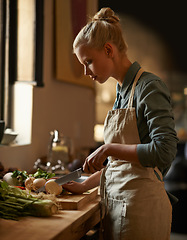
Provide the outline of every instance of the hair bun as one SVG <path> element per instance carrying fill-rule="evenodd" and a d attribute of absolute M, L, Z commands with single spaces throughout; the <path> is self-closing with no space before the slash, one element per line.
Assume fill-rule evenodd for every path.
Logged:
<path fill-rule="evenodd" d="M 103 8 L 98 12 L 96 13 L 92 20 L 93 21 L 105 21 L 109 23 L 117 23 L 119 22 L 119 18 L 117 17 L 112 9 L 108 8 Z"/>

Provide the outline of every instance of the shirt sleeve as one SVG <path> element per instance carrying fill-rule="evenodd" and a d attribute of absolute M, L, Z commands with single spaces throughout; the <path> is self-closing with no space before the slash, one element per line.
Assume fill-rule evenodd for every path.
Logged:
<path fill-rule="evenodd" d="M 139 89 L 138 100 L 138 114 L 141 119 L 145 124 L 147 129 L 148 134 L 147 139 L 150 139 L 145 143 L 138 144 L 137 148 L 137 152 L 139 159 L 140 163 L 145 167 L 158 167 L 164 175 L 167 170 L 170 166 L 176 155 L 178 138 L 176 136 L 174 119 L 172 109 L 169 92 L 165 84 L 160 80 L 152 80 L 154 81 L 144 82 Z"/>

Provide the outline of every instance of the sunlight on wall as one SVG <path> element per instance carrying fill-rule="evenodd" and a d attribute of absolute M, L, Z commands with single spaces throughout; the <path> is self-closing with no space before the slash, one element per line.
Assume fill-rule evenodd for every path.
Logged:
<path fill-rule="evenodd" d="M 17 82 L 14 87 L 14 91 L 13 95 L 14 99 L 13 108 L 13 127 L 14 131 L 19 133 L 18 137 L 16 139 L 19 145 L 26 144 L 30 144 L 31 142 L 32 122 L 32 108 L 33 90 L 33 86 L 28 84 L 22 83 Z"/>

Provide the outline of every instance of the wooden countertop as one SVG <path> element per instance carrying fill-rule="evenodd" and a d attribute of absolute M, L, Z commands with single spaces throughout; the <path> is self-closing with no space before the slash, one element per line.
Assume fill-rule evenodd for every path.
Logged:
<path fill-rule="evenodd" d="M 1 239 L 6 240 L 11 240 L 9 239 L 18 240 L 52 240 L 79 240 L 83 236 L 92 228 L 100 221 L 100 210 L 99 206 L 100 198 L 98 195 L 92 202 L 87 203 L 84 207 L 79 210 L 67 210 L 59 211 L 59 214 L 53 216 L 49 218 L 26 217 L 22 218 L 18 221 L 0 219 L 0 233 Z"/>

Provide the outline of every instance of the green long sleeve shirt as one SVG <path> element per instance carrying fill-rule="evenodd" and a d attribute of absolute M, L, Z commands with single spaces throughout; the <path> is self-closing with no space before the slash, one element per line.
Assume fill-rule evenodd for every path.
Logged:
<path fill-rule="evenodd" d="M 134 95 L 133 104 L 136 110 L 137 124 L 141 144 L 138 144 L 137 149 L 137 153 L 141 164 L 145 167 L 158 167 L 164 176 L 167 172 L 171 164 L 175 157 L 177 151 L 177 147 L 178 139 L 176 135 L 175 126 L 171 103 L 170 94 L 164 82 L 157 76 L 151 73 L 144 72 L 138 81 L 136 86 Z M 133 82 L 137 72 L 140 68 L 140 65 L 136 62 L 131 65 L 128 71 L 121 87 L 118 83 L 117 86 L 117 96 L 114 105 L 113 109 L 122 108 L 126 108 L 127 106 L 130 93 Z"/>

